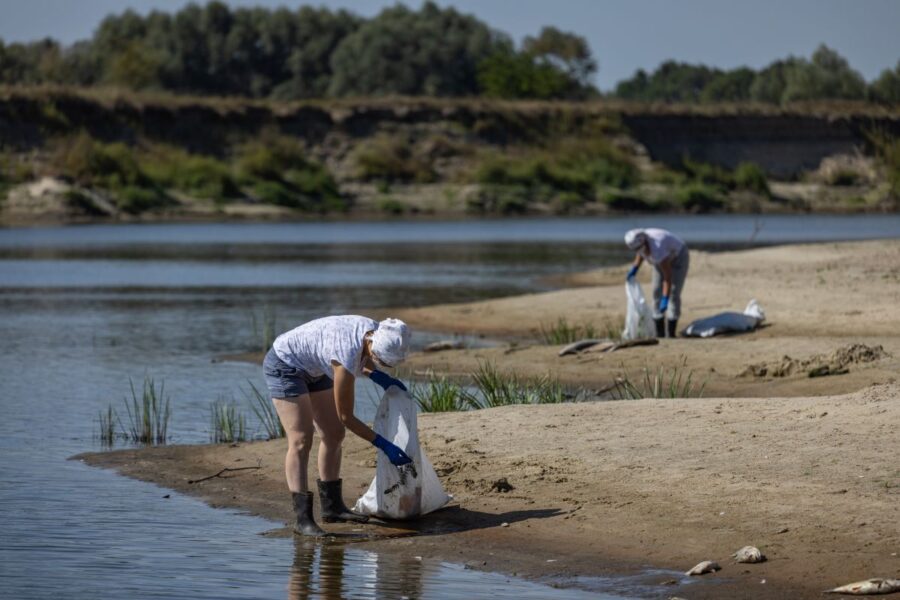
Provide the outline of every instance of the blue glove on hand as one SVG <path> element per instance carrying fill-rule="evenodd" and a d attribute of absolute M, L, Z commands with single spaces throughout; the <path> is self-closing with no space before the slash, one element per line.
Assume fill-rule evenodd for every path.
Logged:
<path fill-rule="evenodd" d="M 633 265 L 629 271 L 626 277 L 626 280 L 630 280 L 635 276 L 638 271 L 639 267 L 638 265 Z"/>
<path fill-rule="evenodd" d="M 408 391 L 405 385 L 399 380 L 383 372 L 374 369 L 369 375 L 369 378 L 374 382 L 380 386 L 386 391 L 392 386 L 396 386 L 404 391 Z"/>
<path fill-rule="evenodd" d="M 666 312 L 668 306 L 669 298 L 668 296 L 662 296 L 659 303 L 659 312 L 664 313 Z"/>
<path fill-rule="evenodd" d="M 375 438 L 372 442 L 372 444 L 384 452 L 387 456 L 393 465 L 399 467 L 403 465 L 411 463 L 412 459 L 402 450 L 399 447 L 383 438 L 381 435 L 377 434 Z"/>

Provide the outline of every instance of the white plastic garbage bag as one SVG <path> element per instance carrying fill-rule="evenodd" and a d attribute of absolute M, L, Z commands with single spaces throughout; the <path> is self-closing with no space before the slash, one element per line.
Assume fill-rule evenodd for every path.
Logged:
<path fill-rule="evenodd" d="M 403 450 L 414 462 L 399 468 L 394 466 L 383 452 L 376 450 L 376 475 L 366 493 L 357 501 L 354 510 L 360 513 L 393 519 L 406 519 L 431 512 L 444 506 L 452 499 L 444 490 L 432 466 L 419 445 L 417 430 L 417 416 L 414 402 L 410 394 L 393 385 L 384 394 L 377 409 L 374 424 L 374 431 Z"/>
<path fill-rule="evenodd" d="M 625 328 L 622 335 L 624 340 L 630 340 L 655 337 L 656 333 L 653 321 L 653 312 L 644 295 L 641 286 L 635 279 L 627 279 L 625 286 L 627 301 Z"/>
<path fill-rule="evenodd" d="M 681 334 L 689 337 L 709 337 L 724 333 L 753 331 L 765 318 L 765 312 L 755 299 L 751 299 L 743 313 L 731 312 L 725 312 L 691 322 Z"/>

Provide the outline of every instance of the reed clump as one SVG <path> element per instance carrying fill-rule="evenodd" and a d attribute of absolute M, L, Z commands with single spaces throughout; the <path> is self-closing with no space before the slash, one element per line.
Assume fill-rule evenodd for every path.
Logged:
<path fill-rule="evenodd" d="M 158 387 L 152 378 L 145 377 L 140 395 L 137 394 L 133 381 L 129 380 L 131 391 L 131 402 L 125 401 L 129 422 L 124 434 L 129 441 L 145 444 L 165 444 L 167 440 L 167 429 L 171 414 L 171 405 L 170 398 L 165 395 L 164 381 L 161 381 Z"/>
<path fill-rule="evenodd" d="M 246 440 L 246 419 L 244 414 L 238 411 L 234 403 L 227 403 L 221 399 L 210 404 L 211 428 L 210 434 L 212 443 L 234 443 Z"/>
<path fill-rule="evenodd" d="M 539 326 L 539 337 L 544 344 L 553 345 L 568 344 L 586 338 L 595 338 L 597 334 L 597 330 L 592 323 L 578 324 L 570 324 L 564 317 L 560 317 L 555 323 L 546 324 L 542 323 Z"/>
<path fill-rule="evenodd" d="M 516 374 L 500 372 L 493 363 L 485 362 L 480 364 L 477 370 L 470 374 L 470 385 L 464 385 L 442 377 L 431 376 L 425 383 L 412 385 L 411 394 L 423 412 L 440 412 L 474 410 L 517 404 L 551 404 L 580 401 L 586 395 L 583 389 L 569 389 L 556 378 L 546 375 L 538 377 L 524 377 Z"/>
<path fill-rule="evenodd" d="M 694 370 L 687 370 L 685 358 L 680 365 L 670 368 L 659 366 L 655 370 L 645 366 L 637 378 L 632 379 L 628 373 L 623 370 L 621 376 L 617 378 L 610 393 L 613 399 L 621 400 L 651 398 L 683 398 L 702 397 L 708 378 L 698 384 L 694 377 Z"/>
<path fill-rule="evenodd" d="M 283 426 L 272 402 L 267 395 L 259 391 L 253 383 L 248 381 L 250 390 L 245 393 L 249 400 L 251 409 L 258 419 L 264 430 L 268 440 L 284 438 L 286 434 Z"/>

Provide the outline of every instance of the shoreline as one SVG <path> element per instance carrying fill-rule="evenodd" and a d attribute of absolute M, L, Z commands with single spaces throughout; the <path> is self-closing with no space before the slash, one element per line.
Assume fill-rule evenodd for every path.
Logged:
<path fill-rule="evenodd" d="M 900 570 L 900 474 L 895 463 L 900 451 L 900 385 L 895 381 L 900 364 L 900 240 L 762 248 L 712 254 L 696 251 L 685 291 L 683 321 L 743 305 L 754 293 L 767 311 L 769 326 L 750 334 L 699 340 L 677 339 L 607 355 L 556 356 L 560 347 L 523 343 L 504 347 L 454 350 L 412 356 L 405 371 L 462 376 L 480 361 L 492 361 L 499 370 L 531 375 L 550 372 L 569 384 L 600 385 L 624 369 L 635 372 L 648 365 L 671 367 L 681 362 L 710 375 L 706 397 L 512 406 L 459 413 L 422 414 L 419 421 L 421 443 L 454 501 L 452 507 L 396 527 L 394 533 L 416 531 L 415 537 L 366 541 L 366 547 L 379 552 L 401 552 L 544 581 L 639 573 L 649 565 L 682 573 L 703 559 L 719 561 L 720 573 L 687 579 L 659 576 L 659 597 L 720 598 L 819 598 L 823 589 L 870 577 L 895 577 Z M 290 502 L 283 480 L 283 440 L 227 445 L 176 446 L 82 454 L 77 459 L 204 499 L 212 506 L 237 508 L 282 522 L 290 518 Z M 535 324 L 565 315 L 572 324 L 614 318 L 623 308 L 620 267 L 569 275 L 570 289 L 477 302 L 384 312 L 427 330 L 529 336 Z M 871 361 L 851 363 L 848 373 L 811 379 L 804 371 L 780 377 L 740 376 L 746 365 L 829 353 L 853 343 L 884 347 L 885 354 Z M 365 443 L 348 435 L 344 455 L 345 500 L 350 504 L 365 490 L 374 472 L 374 453 Z M 755 565 L 736 565 L 728 556 L 744 545 L 759 546 L 769 561 Z M 229 467 L 256 465 L 262 468 L 193 485 L 187 482 Z M 514 489 L 500 494 L 493 483 L 505 477 Z M 351 534 L 351 527 L 328 525 L 325 529 Z"/>
<path fill-rule="evenodd" d="M 851 395 L 816 398 L 648 400 L 512 407 L 420 417 L 420 438 L 446 489 L 456 497 L 451 507 L 387 530 L 369 524 L 366 532 L 390 536 L 415 532 L 416 536 L 363 542 L 371 550 L 421 556 L 539 580 L 638 574 L 649 566 L 683 572 L 702 560 L 717 560 L 724 568 L 719 573 L 689 580 L 666 574 L 653 582 L 675 595 L 687 592 L 691 598 L 818 598 L 823 589 L 870 577 L 891 577 L 900 567 L 896 554 L 900 541 L 899 475 L 892 472 L 900 441 L 889 433 L 900 421 L 900 385 L 876 386 Z M 283 440 L 228 445 L 176 446 L 82 454 L 77 459 L 204 499 L 210 506 L 236 508 L 279 521 L 290 520 L 290 503 L 283 481 Z M 345 498 L 349 504 L 364 492 L 375 470 L 372 452 L 361 440 L 347 438 L 344 462 Z M 755 565 L 734 565 L 728 555 L 747 544 L 759 546 L 769 561 Z M 192 484 L 188 482 L 226 468 L 258 464 L 263 468 Z M 491 490 L 491 483 L 503 477 L 514 487 L 507 494 Z M 351 536 L 357 527 L 328 524 L 327 531 Z M 872 434 L 885 442 L 876 449 L 867 441 Z"/>

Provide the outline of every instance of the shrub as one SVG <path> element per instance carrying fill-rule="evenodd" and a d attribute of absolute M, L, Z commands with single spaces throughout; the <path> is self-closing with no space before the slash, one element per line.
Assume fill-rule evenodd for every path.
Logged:
<path fill-rule="evenodd" d="M 663 209 L 662 203 L 647 201 L 635 193 L 616 190 L 605 192 L 602 197 L 603 202 L 612 210 L 630 212 L 654 212 Z"/>
<path fill-rule="evenodd" d="M 692 181 L 709 186 L 716 186 L 725 189 L 734 189 L 735 185 L 735 180 L 734 175 L 727 170 L 712 164 L 692 160 L 688 158 L 684 158 L 682 162 L 682 168 L 688 175 Z"/>
<path fill-rule="evenodd" d="M 555 197 L 553 201 L 553 209 L 556 214 L 567 214 L 577 210 L 586 204 L 585 198 L 581 195 L 571 192 L 562 192 Z"/>
<path fill-rule="evenodd" d="M 478 213 L 496 213 L 508 215 L 513 214 L 524 214 L 528 208 L 528 189 L 516 186 L 504 186 L 492 185 L 481 188 L 475 196 L 467 199 L 467 211 Z"/>
<path fill-rule="evenodd" d="M 324 212 L 347 209 L 347 203 L 341 196 L 337 183 L 324 166 L 306 158 L 305 151 L 300 143 L 286 138 L 274 137 L 246 145 L 241 149 L 237 164 L 237 170 L 241 182 L 252 187 L 255 195 L 263 202 L 309 211 Z"/>
<path fill-rule="evenodd" d="M 413 152 L 410 144 L 404 139 L 398 136 L 392 136 L 385 134 L 380 134 L 356 147 L 353 153 L 352 158 L 356 167 L 356 176 L 364 181 L 403 182 L 412 182 L 427 183 L 435 180 L 436 175 L 430 164 L 416 157 Z"/>
<path fill-rule="evenodd" d="M 734 180 L 737 188 L 748 190 L 764 196 L 769 196 L 770 194 L 767 177 L 764 170 L 757 164 L 750 162 L 742 162 L 738 166 L 734 173 Z"/>
<path fill-rule="evenodd" d="M 678 188 L 675 193 L 677 203 L 685 210 L 692 212 L 703 213 L 723 208 L 724 204 L 720 191 L 714 187 L 698 183 L 691 183 Z"/>
<path fill-rule="evenodd" d="M 392 198 L 384 198 L 378 201 L 378 209 L 382 212 L 395 216 L 403 215 L 407 207 L 401 202 Z"/>
<path fill-rule="evenodd" d="M 241 196 L 241 191 L 228 165 L 212 157 L 191 154 L 176 148 L 166 147 L 159 147 L 150 152 L 143 160 L 147 174 L 160 185 L 178 190 L 194 197 L 211 199 L 221 201 Z"/>

